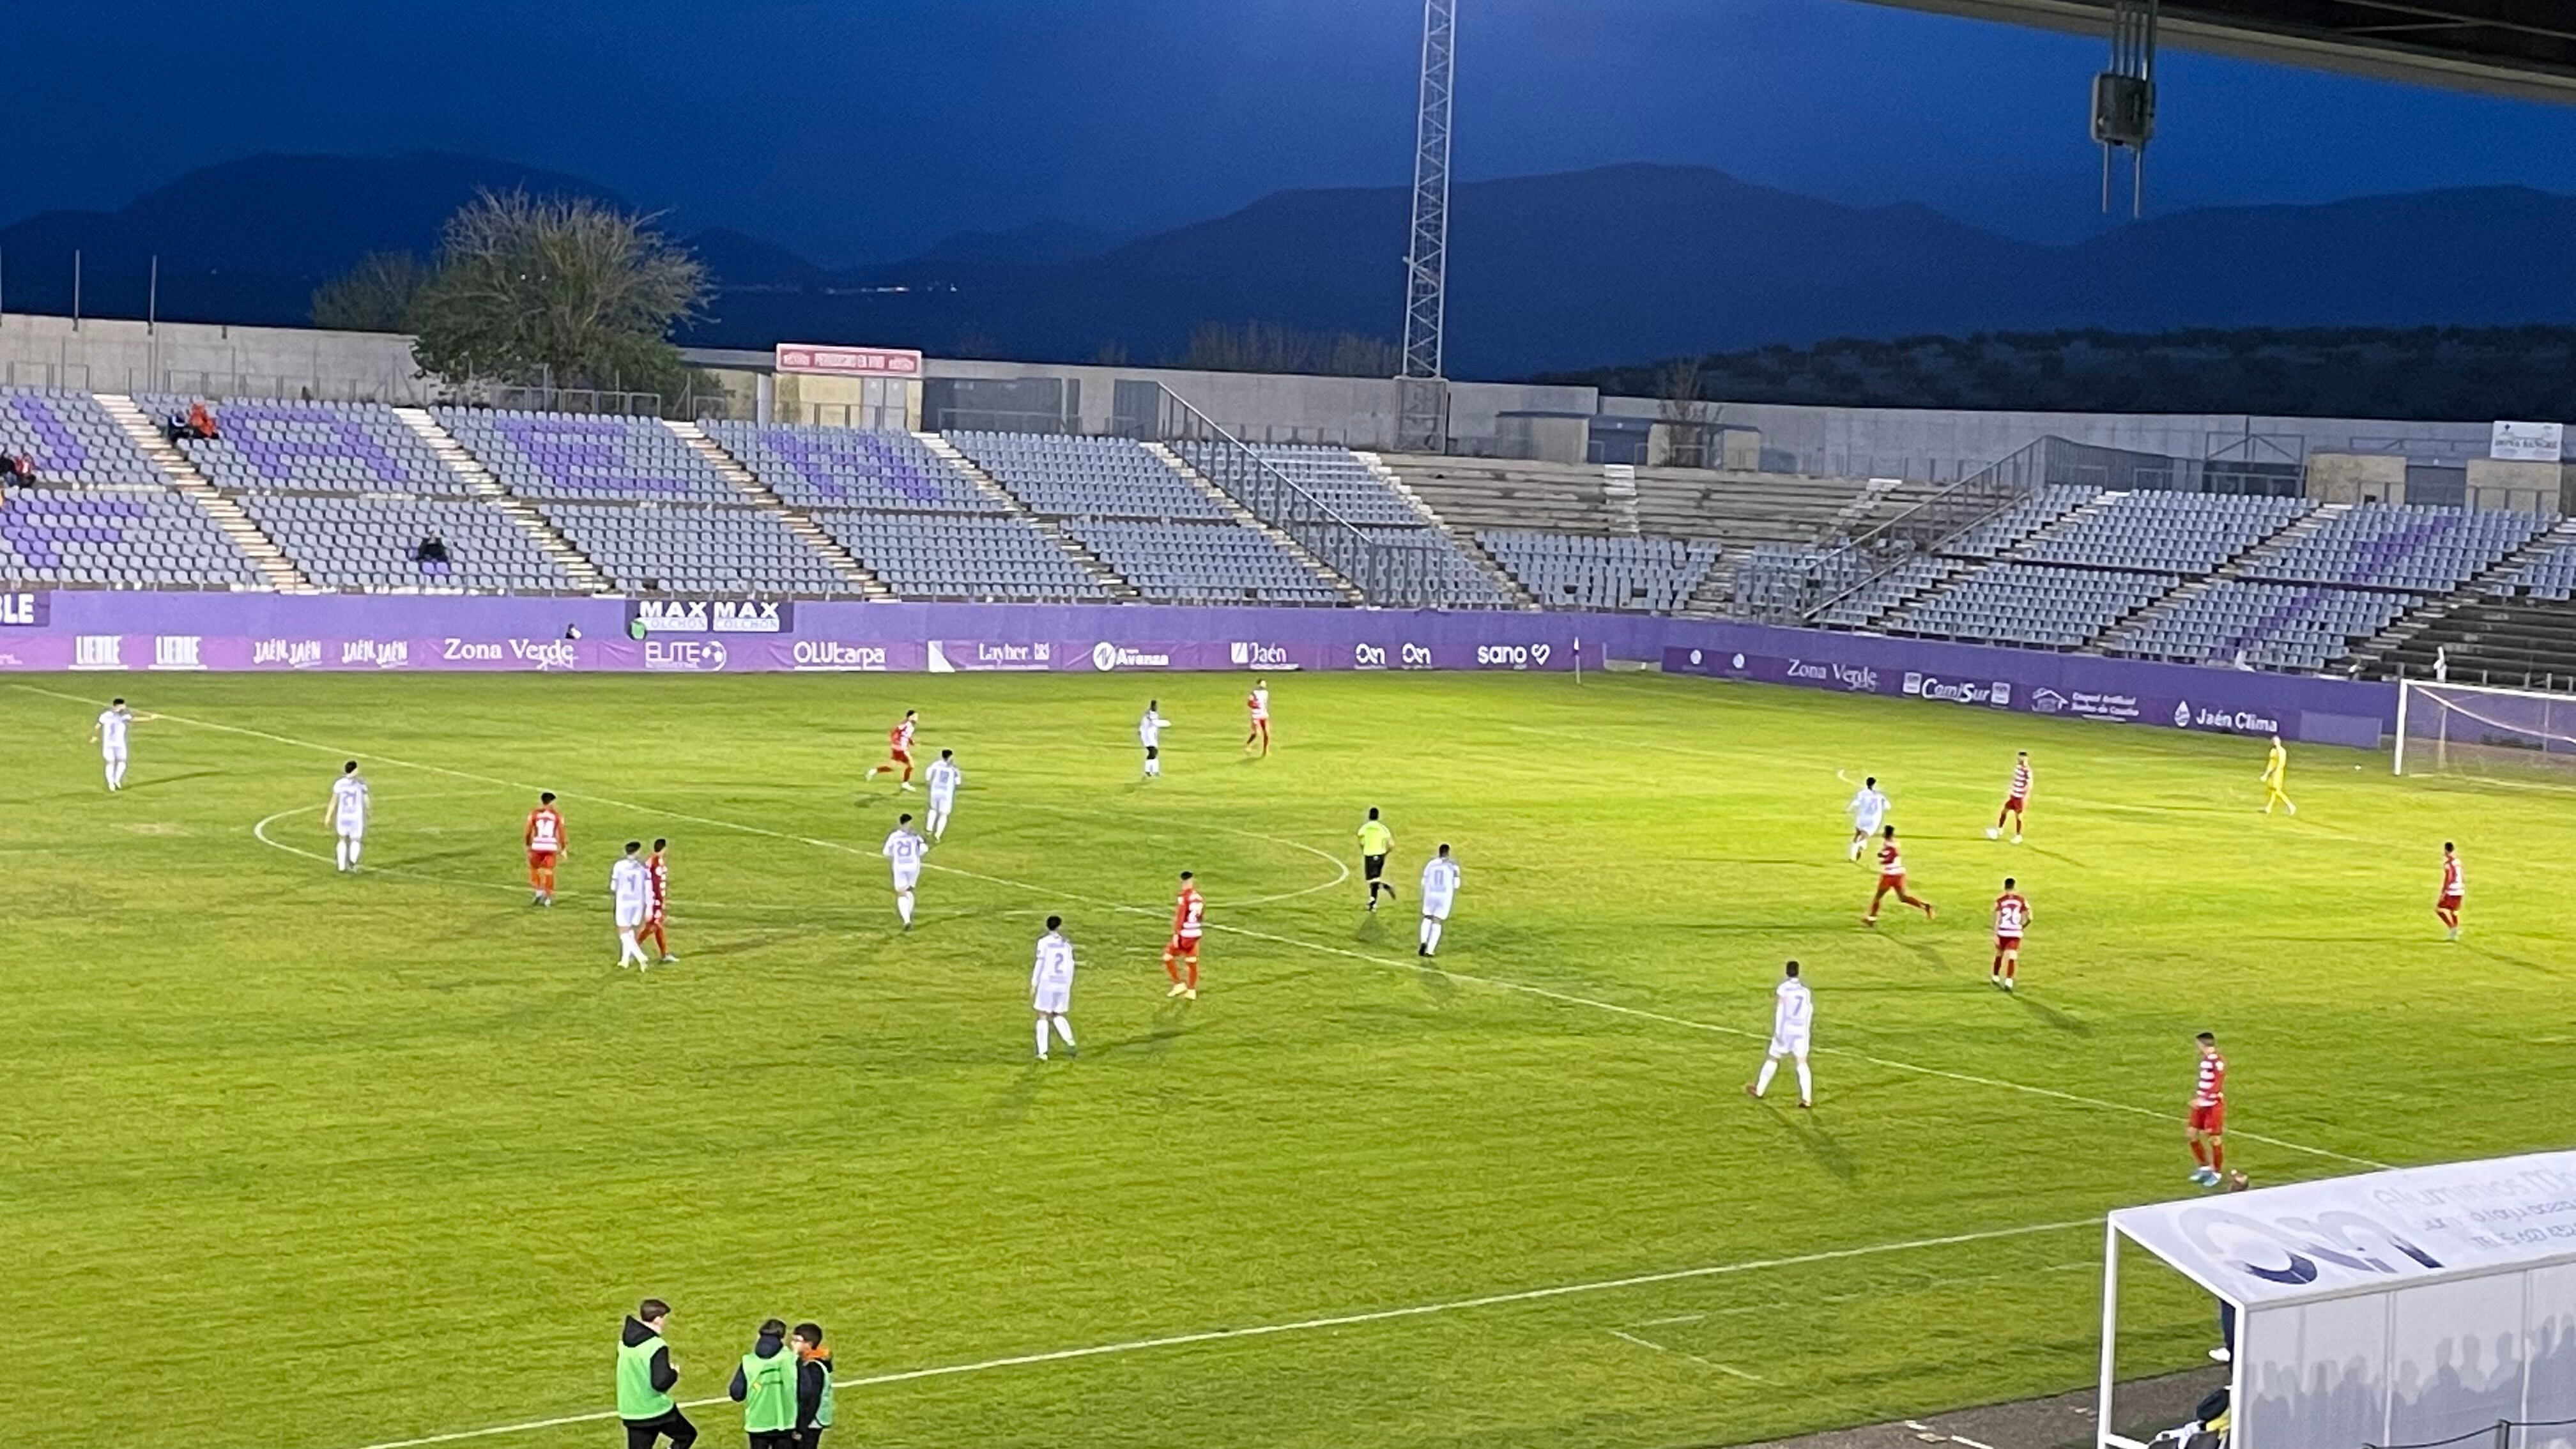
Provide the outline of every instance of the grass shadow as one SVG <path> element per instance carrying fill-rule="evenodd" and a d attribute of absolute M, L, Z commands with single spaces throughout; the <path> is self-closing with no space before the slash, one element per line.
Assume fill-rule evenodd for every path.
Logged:
<path fill-rule="evenodd" d="M 2094 1033 L 2090 1024 L 2017 990 L 2007 994 L 2022 1008 L 2053 1029 L 2079 1036 L 2089 1036 Z"/>

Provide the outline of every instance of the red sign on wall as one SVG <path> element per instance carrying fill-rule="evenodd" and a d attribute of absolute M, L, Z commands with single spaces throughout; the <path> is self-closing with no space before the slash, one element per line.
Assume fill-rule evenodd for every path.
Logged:
<path fill-rule="evenodd" d="M 775 350 L 775 371 L 789 373 L 916 379 L 922 375 L 924 355 L 915 350 L 800 344 L 778 344 Z"/>

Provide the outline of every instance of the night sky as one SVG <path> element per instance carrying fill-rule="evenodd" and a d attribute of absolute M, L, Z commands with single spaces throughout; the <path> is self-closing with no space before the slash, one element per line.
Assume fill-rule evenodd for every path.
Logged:
<path fill-rule="evenodd" d="M 1419 0 L 558 0 L 513 6 L 489 0 L 202 0 L 15 0 L 6 7 L 8 144 L 0 149 L 0 223 L 50 207 L 110 207 L 196 166 L 267 150 L 359 154 L 433 148 L 491 155 L 586 175 L 672 217 L 678 230 L 730 224 L 835 263 L 900 257 L 945 234 L 1058 219 L 1129 234 L 1220 213 L 1281 187 L 1400 183 L 1408 176 Z M 2098 153 L 2083 136 L 2086 84 L 2106 52 L 2102 41 L 1887 10 L 1846 0 L 1461 0 L 1458 172 L 1487 178 L 1639 159 L 1710 164 L 1752 180 L 1852 202 L 1922 201 L 1964 219 L 2035 239 L 2071 238 L 2095 224 Z M 2576 108 L 2489 99 L 2168 51 L 2149 195 L 2152 210 L 2505 182 L 2576 192 Z"/>

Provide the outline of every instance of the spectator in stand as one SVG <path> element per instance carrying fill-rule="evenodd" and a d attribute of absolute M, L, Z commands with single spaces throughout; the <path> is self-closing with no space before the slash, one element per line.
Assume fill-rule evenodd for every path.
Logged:
<path fill-rule="evenodd" d="M 445 565 L 451 561 L 449 552 L 441 537 L 434 531 L 425 536 L 417 546 L 414 557 L 418 563 Z"/>
<path fill-rule="evenodd" d="M 7 486 L 32 484 L 35 480 L 32 458 L 25 455 L 12 456 L 7 454 L 0 454 L 0 489 Z"/>
<path fill-rule="evenodd" d="M 213 415 L 202 400 L 191 402 L 186 414 L 186 427 L 189 436 L 204 440 L 214 440 L 220 435 Z"/>

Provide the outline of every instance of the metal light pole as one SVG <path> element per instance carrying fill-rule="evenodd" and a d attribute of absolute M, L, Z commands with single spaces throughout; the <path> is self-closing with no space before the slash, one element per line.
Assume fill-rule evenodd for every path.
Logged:
<path fill-rule="evenodd" d="M 1448 393 L 1444 374 L 1445 270 L 1448 224 L 1456 0 L 1425 0 L 1402 368 L 1398 378 L 1397 446 L 1406 451 L 1440 453 L 1447 448 Z"/>

